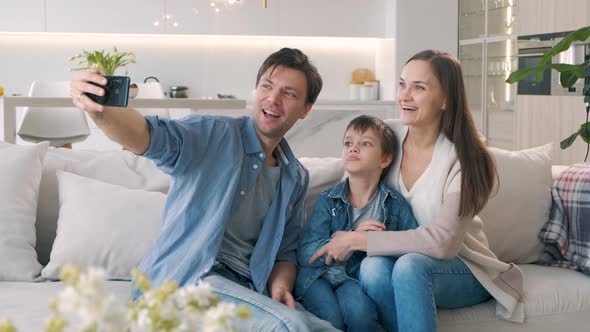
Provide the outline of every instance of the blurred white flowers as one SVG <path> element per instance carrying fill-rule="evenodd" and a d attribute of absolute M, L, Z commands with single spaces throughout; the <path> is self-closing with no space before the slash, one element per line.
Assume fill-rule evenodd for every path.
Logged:
<path fill-rule="evenodd" d="M 60 276 L 66 287 L 50 304 L 52 315 L 46 323 L 45 332 L 81 331 L 86 332 L 142 332 L 237 331 L 239 321 L 248 319 L 249 312 L 246 306 L 237 306 L 231 303 L 221 302 L 213 293 L 208 284 L 201 283 L 180 288 L 174 281 L 166 281 L 161 286 L 152 289 L 146 274 L 136 271 L 132 272 L 135 286 L 144 293 L 137 301 L 126 305 L 120 302 L 108 291 L 105 272 L 101 269 L 91 268 L 83 272 L 77 266 L 65 266 Z M 0 320 L 0 332 L 16 332 L 15 327 L 7 320 Z"/>

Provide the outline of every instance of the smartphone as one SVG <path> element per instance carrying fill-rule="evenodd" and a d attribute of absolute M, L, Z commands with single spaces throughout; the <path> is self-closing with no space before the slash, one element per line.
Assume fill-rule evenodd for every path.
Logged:
<path fill-rule="evenodd" d="M 93 94 L 89 93 L 85 94 L 92 100 L 99 104 L 106 106 L 122 107 L 126 107 L 128 103 L 129 92 L 130 78 L 126 76 L 104 76 L 107 80 L 107 85 L 102 85 L 92 82 L 88 82 L 103 88 L 105 92 L 104 96 L 100 96 Z"/>

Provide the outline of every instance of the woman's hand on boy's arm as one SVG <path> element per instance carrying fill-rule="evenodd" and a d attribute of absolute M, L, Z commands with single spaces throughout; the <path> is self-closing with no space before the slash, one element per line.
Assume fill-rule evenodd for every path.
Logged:
<path fill-rule="evenodd" d="M 359 250 L 366 251 L 367 241 L 367 232 L 345 231 L 338 231 L 333 235 L 331 240 L 324 246 L 314 253 L 314 254 L 309 260 L 310 264 L 319 258 L 325 255 L 326 257 L 326 264 L 329 265 L 334 261 L 343 262 L 349 259 L 353 252 Z"/>
<path fill-rule="evenodd" d="M 359 224 L 354 230 L 357 231 L 384 231 L 386 228 L 385 224 L 379 221 L 375 220 L 366 220 Z"/>

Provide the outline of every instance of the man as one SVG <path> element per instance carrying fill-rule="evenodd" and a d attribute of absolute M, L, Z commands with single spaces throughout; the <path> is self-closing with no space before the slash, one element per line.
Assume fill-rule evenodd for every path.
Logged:
<path fill-rule="evenodd" d="M 164 219 L 160 236 L 139 265 L 156 285 L 168 277 L 183 285 L 205 280 L 225 300 L 249 305 L 252 314 L 247 327 L 254 330 L 299 331 L 329 329 L 329 324 L 302 312 L 294 310 L 296 305 L 291 292 L 296 274 L 296 254 L 297 240 L 305 221 L 305 197 L 309 180 L 307 171 L 296 160 L 283 136 L 298 120 L 306 117 L 322 88 L 322 80 L 317 70 L 300 50 L 284 48 L 268 56 L 258 72 L 253 114 L 249 117 L 191 116 L 178 121 L 149 116 L 145 117 L 130 109 L 104 107 L 93 102 L 85 93 L 104 94 L 103 89 L 87 82 L 105 84 L 107 80 L 96 71 L 77 73 L 71 83 L 71 94 L 75 105 L 88 113 L 109 138 L 131 151 L 153 159 L 160 169 L 171 175 L 171 186 L 164 212 Z"/>

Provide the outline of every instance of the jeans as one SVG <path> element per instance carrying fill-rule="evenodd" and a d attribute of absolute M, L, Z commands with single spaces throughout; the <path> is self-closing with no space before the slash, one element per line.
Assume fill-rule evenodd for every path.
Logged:
<path fill-rule="evenodd" d="M 326 279 L 319 277 L 310 286 L 302 297 L 302 303 L 306 309 L 321 319 L 327 320 L 336 328 L 343 331 L 358 331 L 362 332 L 371 331 L 377 331 L 379 326 L 377 320 L 377 315 L 375 303 L 363 292 L 358 282 L 351 279 L 345 281 L 334 289 Z"/>
<path fill-rule="evenodd" d="M 254 286 L 249 279 L 240 276 L 236 273 L 228 269 L 217 267 L 206 275 L 203 281 L 209 284 L 214 292 L 220 299 L 240 305 L 247 305 L 250 311 L 250 316 L 248 320 L 238 326 L 240 330 L 249 331 L 283 331 L 288 332 L 336 331 L 328 322 L 323 321 L 304 310 L 302 306 L 298 304 L 297 310 L 289 308 L 289 307 L 255 291 Z"/>
<path fill-rule="evenodd" d="M 450 309 L 463 307 L 478 304 L 490 299 L 490 295 L 461 260 L 456 257 L 449 260 L 439 260 L 417 253 L 410 253 L 397 258 L 381 256 L 367 257 L 362 261 L 360 271 L 360 283 L 363 290 L 376 303 L 380 324 L 388 331 L 410 331 L 414 332 L 429 331 L 436 331 L 437 327 L 436 307 Z"/>

